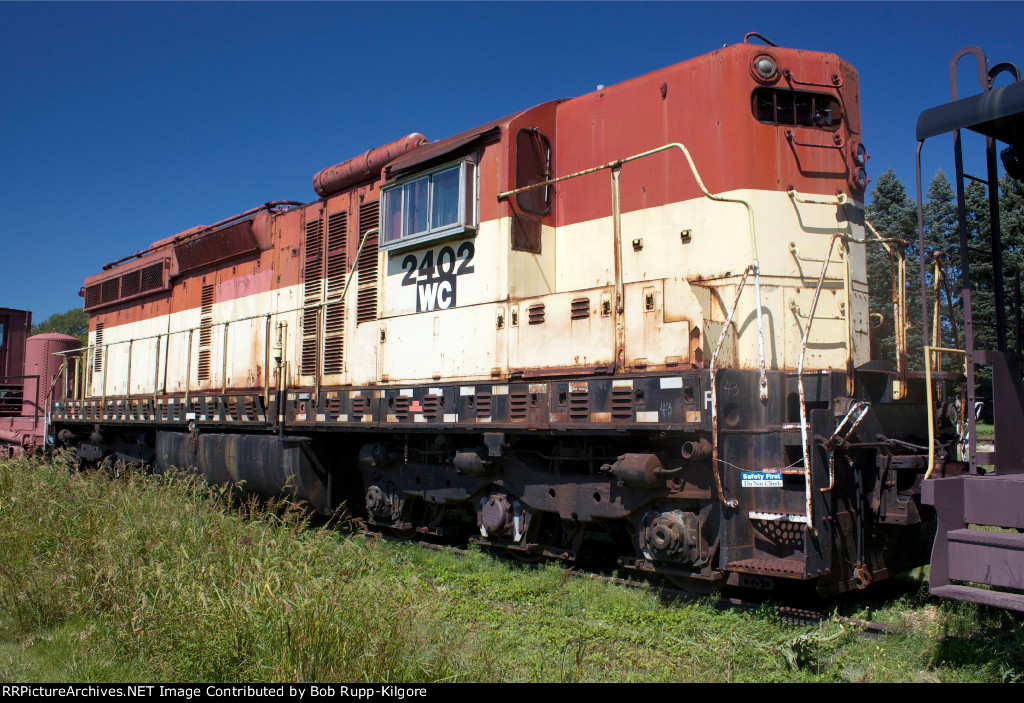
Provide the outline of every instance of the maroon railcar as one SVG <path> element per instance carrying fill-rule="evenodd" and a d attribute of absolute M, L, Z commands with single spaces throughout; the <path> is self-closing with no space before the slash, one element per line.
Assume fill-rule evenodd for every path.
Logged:
<path fill-rule="evenodd" d="M 68 353 L 81 346 L 80 340 L 70 336 L 56 333 L 47 333 L 31 336 L 31 312 L 0 307 L 0 456 L 47 445 L 50 402 L 66 399 L 73 378 L 69 378 L 67 359 Z"/>

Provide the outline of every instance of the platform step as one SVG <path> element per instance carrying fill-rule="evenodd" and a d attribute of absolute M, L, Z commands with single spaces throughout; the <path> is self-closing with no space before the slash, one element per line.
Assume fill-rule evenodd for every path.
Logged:
<path fill-rule="evenodd" d="M 731 562 L 727 564 L 726 570 L 744 573 L 782 577 L 786 578 L 807 579 L 808 575 L 805 570 L 805 564 L 802 558 L 781 558 L 761 557 Z"/>
<path fill-rule="evenodd" d="M 972 529 L 959 529 L 949 531 L 947 537 L 950 542 L 996 547 L 1003 549 L 1007 549 L 1024 551 L 1024 533 L 1017 533 Z"/>
<path fill-rule="evenodd" d="M 949 531 L 946 536 L 950 580 L 968 582 L 1024 590 L 1024 534 L 988 530 L 958 529 Z"/>
<path fill-rule="evenodd" d="M 947 585 L 929 589 L 933 596 L 983 604 L 1005 609 L 1010 609 L 1024 612 L 1024 594 L 1002 592 L 962 585 Z"/>

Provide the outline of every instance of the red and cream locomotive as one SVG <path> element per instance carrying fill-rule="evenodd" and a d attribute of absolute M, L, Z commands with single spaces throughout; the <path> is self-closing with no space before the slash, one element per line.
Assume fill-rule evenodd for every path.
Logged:
<path fill-rule="evenodd" d="M 689 588 L 771 587 L 780 580 L 815 581 L 821 594 L 842 591 L 926 562 L 934 521 L 921 507 L 917 488 L 927 454 L 923 388 L 900 367 L 871 359 L 863 200 L 866 178 L 856 71 L 837 56 L 746 41 L 573 99 L 554 100 L 436 142 L 415 133 L 317 173 L 313 203 L 276 202 L 156 242 L 88 277 L 82 292 L 90 319 L 89 343 L 73 394 L 54 403 L 52 434 L 83 460 L 197 468 L 213 481 L 241 481 L 257 493 L 291 492 L 326 513 L 344 501 L 364 509 L 369 523 L 405 534 L 444 534 L 470 525 L 475 542 L 525 555 L 574 560 L 595 532 L 617 543 L 624 568 L 660 573 Z"/>

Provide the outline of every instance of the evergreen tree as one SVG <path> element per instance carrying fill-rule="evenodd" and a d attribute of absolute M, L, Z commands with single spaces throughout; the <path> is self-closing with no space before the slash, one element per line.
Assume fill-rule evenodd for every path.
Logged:
<path fill-rule="evenodd" d="M 916 248 L 916 207 L 907 195 L 906 188 L 893 170 L 889 169 L 878 177 L 872 193 L 872 202 L 866 209 L 867 219 L 883 239 L 896 240 L 887 244 L 894 250 Z M 883 322 L 872 333 L 880 340 L 881 358 L 896 362 L 896 355 L 892 298 L 894 272 L 888 255 L 882 245 L 869 243 L 875 238 L 869 236 L 867 250 L 867 272 L 869 287 L 869 301 L 871 312 L 882 316 Z M 915 330 L 920 338 L 920 303 L 916 313 L 908 297 L 907 319 L 911 329 L 907 333 L 909 343 Z M 911 265 L 913 259 L 908 256 L 908 288 L 912 288 L 911 282 L 917 279 Z M 915 329 L 913 323 L 915 319 L 919 322 Z M 922 345 L 918 338 L 917 349 Z"/>
<path fill-rule="evenodd" d="M 961 294 L 959 231 L 955 198 L 951 184 L 943 171 L 938 170 L 930 182 L 923 210 L 927 256 L 926 261 L 928 276 L 933 276 L 934 262 L 938 258 L 942 275 L 938 292 L 939 299 L 940 347 L 963 348 L 963 312 Z M 962 360 L 946 357 L 944 366 L 948 371 L 962 367 Z M 929 278 L 929 295 L 934 297 L 936 293 L 934 278 Z M 934 315 L 935 298 L 930 296 L 929 315 Z M 931 318 L 928 325 L 933 326 L 936 322 Z"/>

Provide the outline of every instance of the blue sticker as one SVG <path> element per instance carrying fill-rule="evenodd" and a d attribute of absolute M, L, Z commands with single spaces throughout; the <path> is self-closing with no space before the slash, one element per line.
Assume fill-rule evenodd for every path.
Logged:
<path fill-rule="evenodd" d="M 741 472 L 741 486 L 745 488 L 748 487 L 782 487 L 783 484 L 781 472 Z"/>

